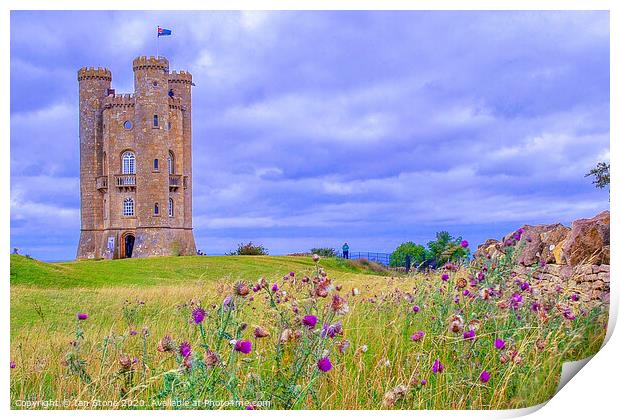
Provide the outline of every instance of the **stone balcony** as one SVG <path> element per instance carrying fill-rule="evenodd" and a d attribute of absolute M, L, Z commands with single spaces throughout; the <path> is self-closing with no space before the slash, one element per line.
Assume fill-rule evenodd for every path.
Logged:
<path fill-rule="evenodd" d="M 99 191 L 103 192 L 107 191 L 108 187 L 108 177 L 106 176 L 98 176 L 96 179 L 96 187 Z"/>
<path fill-rule="evenodd" d="M 175 191 L 179 188 L 181 187 L 185 187 L 185 182 L 184 178 L 186 178 L 182 175 L 174 174 L 170 174 L 169 177 L 169 187 L 170 191 Z"/>
<path fill-rule="evenodd" d="M 123 174 L 121 175 L 115 175 L 115 184 L 118 189 L 125 191 L 134 191 L 136 186 L 136 174 Z"/>

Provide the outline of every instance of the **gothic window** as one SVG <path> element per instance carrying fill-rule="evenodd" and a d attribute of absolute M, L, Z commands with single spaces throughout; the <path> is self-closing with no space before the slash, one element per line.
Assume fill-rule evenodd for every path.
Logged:
<path fill-rule="evenodd" d="M 123 203 L 123 215 L 126 216 L 133 216 L 134 214 L 134 203 L 133 199 L 129 198 L 126 198 Z"/>
<path fill-rule="evenodd" d="M 126 120 L 123 124 L 123 127 L 128 130 L 132 128 L 133 126 L 132 122 L 130 120 Z"/>
<path fill-rule="evenodd" d="M 153 125 L 154 127 L 158 127 L 159 125 L 158 115 L 156 113 L 153 117 Z"/>
<path fill-rule="evenodd" d="M 158 203 L 155 203 L 154 206 L 154 215 L 159 215 L 159 207 Z"/>
<path fill-rule="evenodd" d="M 170 150 L 167 158 L 169 173 L 171 175 L 175 173 L 174 170 L 174 156 L 172 152 Z"/>
<path fill-rule="evenodd" d="M 159 161 L 158 159 L 154 159 L 153 164 L 153 170 L 155 171 L 159 171 Z"/>
<path fill-rule="evenodd" d="M 169 198 L 168 207 L 168 213 L 169 217 L 173 217 L 174 215 L 174 203 L 172 198 Z"/>
<path fill-rule="evenodd" d="M 132 151 L 127 151 L 123 153 L 122 158 L 122 173 L 125 174 L 135 174 L 135 155 Z"/>

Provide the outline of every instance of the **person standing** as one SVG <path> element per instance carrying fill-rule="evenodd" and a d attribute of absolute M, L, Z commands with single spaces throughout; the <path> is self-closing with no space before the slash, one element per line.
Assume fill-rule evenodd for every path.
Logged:
<path fill-rule="evenodd" d="M 347 242 L 346 241 L 342 247 L 343 257 L 345 259 L 349 259 L 349 246 Z"/>

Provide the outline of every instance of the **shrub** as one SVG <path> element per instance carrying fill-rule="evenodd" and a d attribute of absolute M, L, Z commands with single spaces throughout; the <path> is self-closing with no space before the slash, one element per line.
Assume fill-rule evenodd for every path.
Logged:
<path fill-rule="evenodd" d="M 246 243 L 242 243 L 238 244 L 237 250 L 231 252 L 229 255 L 268 255 L 268 250 L 262 245 L 256 245 L 251 242 Z"/>
<path fill-rule="evenodd" d="M 406 259 L 407 255 L 411 257 L 411 266 L 418 266 L 424 262 L 427 258 L 427 252 L 423 245 L 419 245 L 414 243 L 412 241 L 403 243 L 396 248 L 394 252 L 390 256 L 390 267 L 401 267 L 405 266 Z"/>
<path fill-rule="evenodd" d="M 436 260 L 437 266 L 441 266 L 450 261 L 459 261 L 468 258 L 469 254 L 469 250 L 461 245 L 462 238 L 460 236 L 455 238 L 446 231 L 441 231 L 436 234 L 436 240 L 432 241 L 427 244 L 428 252 L 427 258 Z"/>
<path fill-rule="evenodd" d="M 320 256 L 323 257 L 335 257 L 337 254 L 335 249 L 333 248 L 312 248 L 310 251 L 311 254 L 315 254 Z"/>

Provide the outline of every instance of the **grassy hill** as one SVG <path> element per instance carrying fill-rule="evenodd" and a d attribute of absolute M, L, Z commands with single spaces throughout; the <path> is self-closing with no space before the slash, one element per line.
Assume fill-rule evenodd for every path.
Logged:
<path fill-rule="evenodd" d="M 22 286 L 64 288 L 78 287 L 89 288 L 123 286 L 159 286 L 225 279 L 255 281 L 262 276 L 278 278 L 291 271 L 301 272 L 313 269 L 314 265 L 310 257 L 236 256 L 226 256 L 162 257 L 139 259 L 80 261 L 57 263 L 47 263 L 17 255 L 11 255 L 10 280 L 12 286 Z M 330 258 L 321 260 L 321 265 L 331 272 L 365 274 L 387 274 L 374 266 L 353 261 L 347 261 Z"/>

